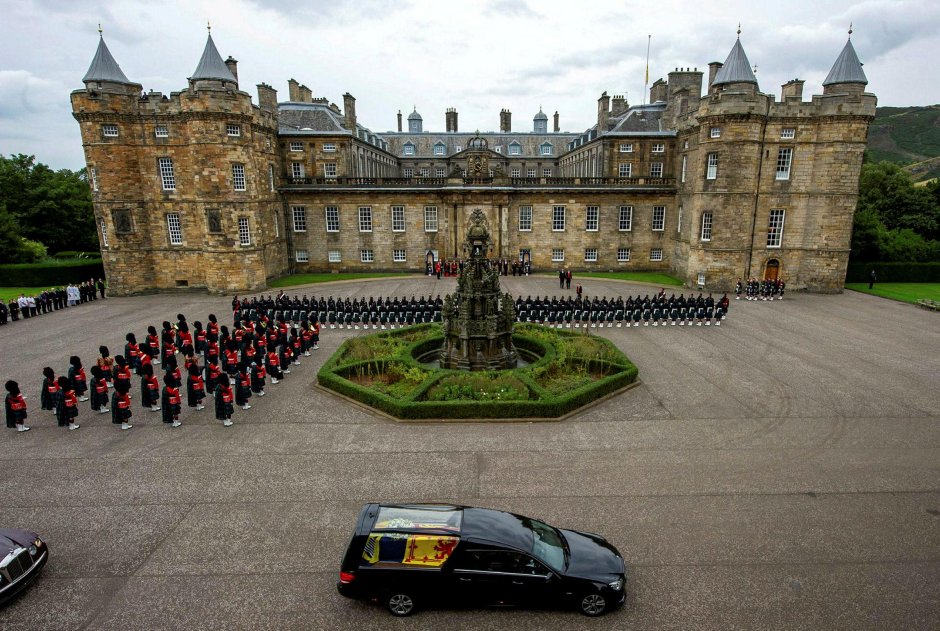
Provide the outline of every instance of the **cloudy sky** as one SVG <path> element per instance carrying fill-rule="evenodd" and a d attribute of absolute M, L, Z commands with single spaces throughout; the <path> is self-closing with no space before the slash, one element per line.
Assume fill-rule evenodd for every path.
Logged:
<path fill-rule="evenodd" d="M 207 19 L 221 55 L 238 58 L 240 86 L 256 98 L 256 83 L 271 83 L 286 101 L 288 78 L 294 78 L 337 104 L 346 90 L 356 97 L 359 122 L 378 132 L 395 129 L 397 110 L 407 114 L 416 105 L 428 130 L 443 130 L 445 108 L 457 107 L 461 131 L 497 129 L 500 108 L 513 111 L 513 130 L 531 130 L 532 118 L 541 105 L 549 116 L 558 109 L 563 131 L 581 131 L 594 123 L 599 93 L 626 94 L 630 103 L 642 103 L 647 36 L 651 34 L 650 83 L 678 66 L 706 69 L 710 61 L 723 61 L 732 47 L 738 22 L 742 23 L 742 42 L 764 92 L 779 94 L 780 85 L 793 77 L 806 80 L 804 95 L 821 92 L 821 83 L 846 40 L 849 23 L 854 23 L 853 41 L 880 106 L 940 104 L 940 82 L 934 65 L 940 48 L 940 4 L 933 0 L 904 0 L 755 2 L 751 0 L 700 1 L 488 0 L 329 0 L 0 0 L 0 154 L 27 153 L 56 168 L 81 168 L 84 163 L 78 127 L 70 113 L 69 92 L 79 87 L 97 46 L 99 21 L 111 52 L 131 80 L 164 93 L 183 89 L 205 46 Z"/>

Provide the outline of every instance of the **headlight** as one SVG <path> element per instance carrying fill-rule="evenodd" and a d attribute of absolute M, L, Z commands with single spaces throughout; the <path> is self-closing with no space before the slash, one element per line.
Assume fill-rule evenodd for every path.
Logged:
<path fill-rule="evenodd" d="M 608 583 L 608 586 L 615 591 L 620 591 L 622 588 L 624 583 L 623 579 L 616 579 L 618 580 Z"/>
<path fill-rule="evenodd" d="M 28 549 L 29 553 L 31 556 L 35 556 L 37 553 L 37 548 L 35 545 L 31 545 Z"/>
<path fill-rule="evenodd" d="M 43 543 L 41 539 L 37 537 L 33 543 L 33 545 L 37 547 L 38 548 L 43 546 Z"/>

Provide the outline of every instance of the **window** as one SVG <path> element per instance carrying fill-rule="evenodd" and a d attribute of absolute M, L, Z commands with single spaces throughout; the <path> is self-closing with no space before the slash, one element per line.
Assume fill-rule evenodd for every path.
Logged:
<path fill-rule="evenodd" d="M 425 178 L 429 176 L 429 169 L 427 168 L 420 168 L 420 177 Z"/>
<path fill-rule="evenodd" d="M 359 232 L 372 232 L 372 211 L 371 207 L 359 207 Z"/>
<path fill-rule="evenodd" d="M 565 206 L 553 206 L 552 223 L 552 231 L 565 231 L 565 218 L 566 220 Z"/>
<path fill-rule="evenodd" d="M 619 206 L 619 218 L 618 227 L 619 231 L 632 231 L 632 222 L 633 206 Z"/>
<path fill-rule="evenodd" d="M 714 180 L 717 178 L 718 158 L 718 153 L 709 153 L 707 156 L 707 162 L 706 179 L 710 180 Z"/>
<path fill-rule="evenodd" d="M 599 206 L 587 206 L 586 211 L 586 218 L 585 231 L 597 231 L 599 222 Z"/>
<path fill-rule="evenodd" d="M 403 155 L 409 156 L 413 156 L 415 153 L 415 146 L 407 142 L 403 147 Z"/>
<path fill-rule="evenodd" d="M 789 180 L 793 149 L 788 147 L 779 149 L 777 159 L 776 180 Z"/>
<path fill-rule="evenodd" d="M 329 250 L 328 253 L 328 262 L 333 263 L 337 263 L 341 262 L 341 252 L 337 250 Z"/>
<path fill-rule="evenodd" d="M 275 182 L 274 165 L 269 163 L 269 183 L 270 191 L 275 191 Z"/>
<path fill-rule="evenodd" d="M 293 230 L 295 232 L 306 232 L 307 228 L 307 223 L 306 210 L 305 206 L 292 206 Z"/>
<path fill-rule="evenodd" d="M 413 169 L 411 168 L 404 168 L 403 171 L 403 177 L 408 178 L 412 178 L 413 176 Z"/>
<path fill-rule="evenodd" d="M 620 163 L 619 166 L 618 173 L 619 177 L 624 178 L 631 177 L 632 173 L 632 163 Z"/>
<path fill-rule="evenodd" d="M 678 208 L 677 219 L 677 233 L 681 232 L 681 228 L 683 209 L 683 208 L 681 204 Z"/>
<path fill-rule="evenodd" d="M 110 124 L 106 124 L 102 126 L 103 137 L 118 137 L 119 133 L 117 125 Z"/>
<path fill-rule="evenodd" d="M 781 247 L 785 215 L 785 209 L 771 209 L 770 214 L 767 241 L 767 248 L 777 248 Z"/>
<path fill-rule="evenodd" d="M 536 169 L 534 168 L 528 168 L 527 171 L 527 177 L 531 178 L 535 178 L 536 176 Z"/>
<path fill-rule="evenodd" d="M 511 177 L 515 178 L 519 178 L 521 175 L 521 169 L 519 168 L 512 168 L 511 171 Z"/>
<path fill-rule="evenodd" d="M 161 138 L 165 138 L 169 136 L 168 129 L 167 125 L 156 125 L 155 128 L 155 137 Z"/>
<path fill-rule="evenodd" d="M 531 231 L 532 227 L 532 206 L 519 206 L 519 231 Z"/>
<path fill-rule="evenodd" d="M 437 167 L 435 171 L 436 176 L 437 178 L 441 178 L 445 177 L 445 168 L 443 167 Z"/>
<path fill-rule="evenodd" d="M 542 176 L 545 177 L 551 177 L 552 175 L 552 169 L 550 168 L 543 168 L 542 172 Z"/>
<path fill-rule="evenodd" d="M 688 156 L 683 155 L 681 161 L 680 180 L 683 184 L 686 180 L 686 176 Z"/>
<path fill-rule="evenodd" d="M 101 236 L 101 241 L 102 247 L 109 247 L 107 233 L 106 222 L 104 218 L 100 218 L 99 221 Z"/>
<path fill-rule="evenodd" d="M 374 262 L 374 255 L 373 250 L 369 249 L 361 249 L 360 252 L 360 259 L 362 263 L 370 263 Z"/>
<path fill-rule="evenodd" d="M 340 228 L 338 206 L 325 206 L 325 212 L 326 232 L 339 232 Z"/>
<path fill-rule="evenodd" d="M 684 140 L 683 145 L 683 149 L 688 149 L 689 147 L 689 142 L 688 140 Z"/>
<path fill-rule="evenodd" d="M 663 169 L 663 163 L 659 162 L 655 162 L 650 164 L 650 176 L 654 178 L 662 177 Z"/>
<path fill-rule="evenodd" d="M 393 249 L 393 262 L 406 262 L 406 251 L 403 249 Z"/>
<path fill-rule="evenodd" d="M 301 142 L 291 142 L 289 146 L 291 152 L 302 152 L 303 150 L 303 143 Z"/>
<path fill-rule="evenodd" d="M 619 153 L 633 153 L 633 143 L 621 143 L 619 146 Z"/>
<path fill-rule="evenodd" d="M 456 145 L 455 148 L 455 152 L 456 152 L 460 153 L 458 152 L 462 151 L 462 146 L 458 145 Z"/>
<path fill-rule="evenodd" d="M 564 249 L 560 248 L 552 248 L 552 262 L 564 262 Z"/>
<path fill-rule="evenodd" d="M 336 150 L 336 144 L 334 143 L 324 143 L 322 146 L 322 150 L 325 152 L 335 152 Z"/>
<path fill-rule="evenodd" d="M 502 146 L 500 145 L 498 145 L 494 147 L 494 151 L 499 154 L 503 153 L 502 152 Z"/>
<path fill-rule="evenodd" d="M 617 251 L 617 262 L 630 262 L 630 248 L 620 247 Z"/>
<path fill-rule="evenodd" d="M 654 153 L 664 153 L 665 149 L 665 147 L 664 143 L 653 143 L 652 145 L 651 152 Z"/>
<path fill-rule="evenodd" d="M 550 156 L 553 152 L 553 147 L 551 143 L 546 142 L 540 145 L 540 155 Z"/>
<path fill-rule="evenodd" d="M 701 241 L 710 241 L 712 233 L 712 212 L 705 212 L 702 214 L 701 237 Z"/>
<path fill-rule="evenodd" d="M 509 146 L 509 155 L 515 156 L 517 155 L 521 155 L 521 145 L 516 143 L 511 143 Z"/>
<path fill-rule="evenodd" d="M 434 155 L 438 155 L 441 156 L 445 155 L 445 146 L 442 144 L 436 144 L 434 147 Z"/>
<path fill-rule="evenodd" d="M 652 214 L 652 231 L 664 231 L 665 210 L 665 206 L 654 206 Z"/>
<path fill-rule="evenodd" d="M 307 250 L 303 249 L 295 250 L 295 262 L 305 263 L 309 261 L 309 254 Z"/>
<path fill-rule="evenodd" d="M 426 206 L 424 210 L 424 216 L 425 232 L 437 232 L 438 228 L 438 210 L 436 206 Z"/>
<path fill-rule="evenodd" d="M 796 128 L 783 128 L 781 131 L 781 139 L 791 139 L 795 138 Z"/>
<path fill-rule="evenodd" d="M 705 283 L 705 274 L 700 272 L 697 276 L 697 285 L 700 287 L 704 287 Z"/>
<path fill-rule="evenodd" d="M 296 179 L 304 178 L 305 174 L 305 170 L 303 162 L 291 162 L 292 173 L 292 177 Z"/>
<path fill-rule="evenodd" d="M 235 191 L 246 191 L 245 165 L 241 164 L 233 164 L 232 169 L 233 187 Z"/>
<path fill-rule="evenodd" d="M 166 227 L 167 231 L 170 235 L 170 245 L 183 245 L 183 229 L 180 225 L 180 218 L 179 213 L 169 213 L 166 217 Z"/>
<path fill-rule="evenodd" d="M 585 251 L 584 258 L 585 262 L 597 262 L 597 248 L 586 248 Z"/>
<path fill-rule="evenodd" d="M 240 125 L 234 124 L 226 124 L 226 132 L 228 136 L 235 137 L 240 137 L 241 133 Z"/>
<path fill-rule="evenodd" d="M 165 191 L 172 191 L 176 189 L 174 169 L 172 159 L 168 158 L 159 158 L 158 161 L 159 168 L 162 184 L 162 189 Z"/>
<path fill-rule="evenodd" d="M 720 138 L 721 136 L 721 128 L 719 127 L 711 127 L 710 130 L 710 138 Z"/>
<path fill-rule="evenodd" d="M 247 217 L 238 217 L 238 228 L 240 245 L 245 246 L 251 245 L 249 218 Z"/>
<path fill-rule="evenodd" d="M 98 191 L 98 187 L 97 170 L 94 166 L 89 169 L 90 179 L 90 183 L 93 191 Z"/>
<path fill-rule="evenodd" d="M 337 178 L 337 167 L 335 162 L 324 163 L 324 176 L 327 178 Z"/>
<path fill-rule="evenodd" d="M 661 248 L 655 248 L 650 250 L 650 261 L 663 261 L 663 252 Z"/>
<path fill-rule="evenodd" d="M 279 230 L 280 216 L 278 211 L 274 211 L 274 221 L 275 237 L 279 239 Z"/>

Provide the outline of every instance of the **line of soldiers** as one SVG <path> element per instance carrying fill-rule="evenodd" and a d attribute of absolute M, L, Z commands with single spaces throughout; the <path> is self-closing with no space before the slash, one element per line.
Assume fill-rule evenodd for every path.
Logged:
<path fill-rule="evenodd" d="M 716 301 L 712 294 L 695 296 L 682 294 L 666 297 L 663 290 L 653 296 L 634 296 L 610 298 L 593 298 L 564 296 L 560 299 L 555 297 L 517 299 L 515 305 L 517 322 L 537 322 L 558 328 L 605 327 L 640 326 L 679 325 L 719 325 L 727 316 L 729 301 L 726 294 Z"/>
<path fill-rule="evenodd" d="M 184 383 L 188 406 L 198 411 L 205 408 L 202 402 L 208 396 L 214 396 L 216 418 L 230 427 L 235 404 L 248 411 L 251 396 L 265 396 L 266 378 L 276 384 L 291 372 L 290 367 L 318 348 L 320 328 L 318 322 L 306 320 L 291 323 L 282 316 L 272 319 L 262 313 L 253 319 L 242 319 L 231 331 L 210 314 L 205 329 L 198 320 L 191 329 L 184 315 L 178 313 L 175 325 L 165 321 L 159 335 L 155 326 L 149 326 L 147 337 L 139 344 L 134 333 L 127 333 L 123 354 L 112 357 L 107 346 L 99 347 L 100 356 L 90 369 L 91 385 L 80 358 L 71 356 L 68 374 L 57 377 L 51 367 L 44 368 L 40 396 L 40 408 L 54 413 L 60 426 L 77 429 L 78 403 L 90 400 L 91 409 L 99 414 L 112 413 L 112 423 L 121 425 L 122 430 L 130 430 L 132 381 L 134 372 L 140 378 L 141 404 L 144 409 L 162 412 L 162 421 L 179 428 Z M 7 427 L 23 432 L 31 429 L 26 425 L 27 407 L 17 381 L 6 382 L 5 410 Z M 161 363 L 163 372 L 162 389 L 155 373 Z M 182 368 L 176 355 L 181 355 Z"/>
<path fill-rule="evenodd" d="M 775 298 L 782 300 L 784 295 L 786 283 L 782 279 L 764 280 L 759 280 L 752 277 L 745 285 L 740 278 L 737 282 L 735 288 L 736 300 L 741 299 L 742 293 L 745 294 L 746 300 L 772 300 Z"/>
<path fill-rule="evenodd" d="M 262 314 L 267 317 L 276 319 L 283 318 L 288 321 L 299 322 L 307 321 L 328 324 L 331 329 L 341 328 L 390 328 L 427 322 L 440 322 L 443 300 L 439 294 L 434 298 L 427 296 L 404 298 L 394 297 L 343 298 L 335 299 L 331 296 L 309 299 L 305 296 L 298 302 L 294 299 L 273 302 L 273 307 L 267 300 L 239 302 L 232 317 L 236 323 L 245 319 L 254 320 Z M 295 308 L 294 304 L 299 304 L 301 308 Z"/>
<path fill-rule="evenodd" d="M 51 288 L 33 296 L 22 294 L 17 298 L 11 298 L 8 303 L 0 300 L 0 325 L 27 319 L 93 300 L 97 300 L 94 282 L 88 281 L 77 286 Z M 71 301 L 69 293 L 73 287 L 80 298 Z M 101 297 L 104 298 L 104 286 L 103 281 L 99 281 L 101 285 Z"/>

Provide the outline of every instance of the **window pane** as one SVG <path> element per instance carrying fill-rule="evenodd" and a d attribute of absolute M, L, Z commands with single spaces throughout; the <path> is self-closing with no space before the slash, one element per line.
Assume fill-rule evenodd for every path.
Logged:
<path fill-rule="evenodd" d="M 656 248 L 651 250 L 650 255 L 650 261 L 662 261 L 663 257 L 662 248 Z"/>
<path fill-rule="evenodd" d="M 169 237 L 170 245 L 182 245 L 182 239 L 180 217 L 178 213 L 171 213 L 166 216 Z"/>
<path fill-rule="evenodd" d="M 163 190 L 176 190 L 173 162 L 170 158 L 159 158 L 158 161 Z"/>
<path fill-rule="evenodd" d="M 716 153 L 710 153 L 707 157 L 707 164 L 706 179 L 713 180 L 717 178 L 718 154 Z"/>
<path fill-rule="evenodd" d="M 307 230 L 306 209 L 304 206 L 292 206 L 293 224 L 293 228 L 295 232 L 303 232 Z"/>
<path fill-rule="evenodd" d="M 359 207 L 359 228 L 360 232 L 372 232 L 372 214 L 371 207 Z"/>
<path fill-rule="evenodd" d="M 392 214 L 392 228 L 393 232 L 405 232 L 405 227 L 404 206 L 392 206 L 391 210 Z"/>
<path fill-rule="evenodd" d="M 558 248 L 552 248 L 552 262 L 564 262 L 564 249 Z"/>
<path fill-rule="evenodd" d="M 565 231 L 565 206 L 553 206 L 552 227 L 553 231 Z"/>
<path fill-rule="evenodd" d="M 328 262 L 332 263 L 336 263 L 341 262 L 341 255 L 340 251 L 334 250 L 330 250 L 328 253 Z"/>
<path fill-rule="evenodd" d="M 629 262 L 630 258 L 630 248 L 618 248 L 617 258 L 618 262 Z"/>
<path fill-rule="evenodd" d="M 664 230 L 665 206 L 653 206 L 652 223 L 652 230 L 656 231 L 660 231 Z"/>
<path fill-rule="evenodd" d="M 436 206 L 425 207 L 425 232 L 437 232 L 438 228 L 438 210 Z"/>
<path fill-rule="evenodd" d="M 776 175 L 776 180 L 788 180 L 790 176 L 790 171 L 792 156 L 792 148 L 780 148 L 778 152 Z"/>
<path fill-rule="evenodd" d="M 597 231 L 599 222 L 599 208 L 596 206 L 588 206 L 586 209 L 586 224 L 585 229 L 588 231 Z"/>
<path fill-rule="evenodd" d="M 519 209 L 519 231 L 531 231 L 532 227 L 532 206 L 521 206 Z"/>
<path fill-rule="evenodd" d="M 712 212 L 704 212 L 702 216 L 701 241 L 710 241 L 712 232 Z"/>
<path fill-rule="evenodd" d="M 307 250 L 299 249 L 295 251 L 295 258 L 296 262 L 309 262 L 309 254 Z"/>
<path fill-rule="evenodd" d="M 249 222 L 248 217 L 239 217 L 238 221 L 239 231 L 239 239 L 241 245 L 251 245 Z"/>
<path fill-rule="evenodd" d="M 767 247 L 777 248 L 781 247 L 785 215 L 785 209 L 771 209 L 770 214 L 767 241 Z"/>
<path fill-rule="evenodd" d="M 339 232 L 340 227 L 339 220 L 338 207 L 334 206 L 327 206 L 325 210 L 326 228 L 327 232 Z"/>
<path fill-rule="evenodd" d="M 373 250 L 369 249 L 364 249 L 360 251 L 361 255 L 361 262 L 366 263 L 370 263 L 374 261 Z"/>
<path fill-rule="evenodd" d="M 246 191 L 245 169 L 244 165 L 240 164 L 232 164 L 233 184 L 233 188 L 237 191 Z"/>

